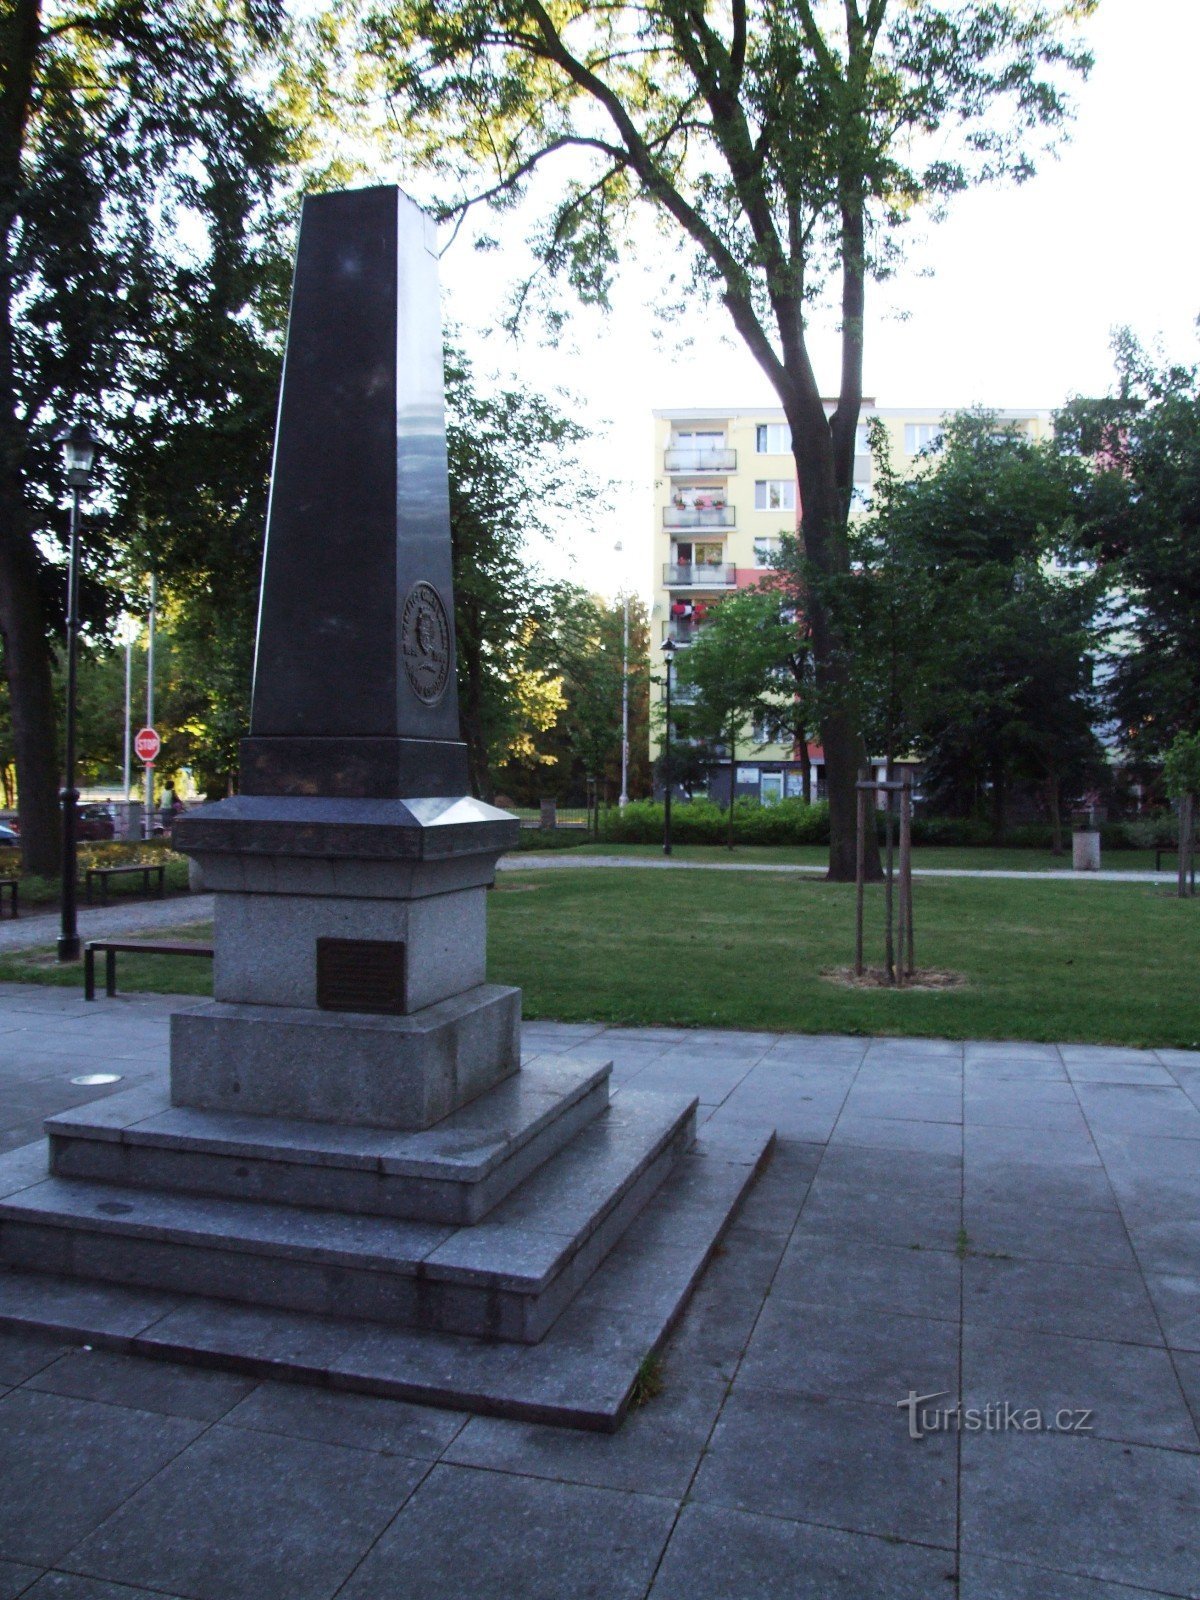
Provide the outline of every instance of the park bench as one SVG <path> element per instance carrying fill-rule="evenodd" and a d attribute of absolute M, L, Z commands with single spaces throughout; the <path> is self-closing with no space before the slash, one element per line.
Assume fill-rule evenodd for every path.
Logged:
<path fill-rule="evenodd" d="M 99 879 L 101 887 L 101 905 L 108 905 L 108 880 L 113 877 L 142 874 L 145 893 L 150 894 L 150 874 L 157 874 L 157 897 L 165 896 L 165 863 L 134 863 L 136 864 L 89 867 L 86 872 L 85 891 L 87 902 L 92 903 L 92 892 L 93 880 Z"/>
<path fill-rule="evenodd" d="M 213 946 L 190 942 L 178 942 L 123 940 L 96 940 L 85 943 L 84 954 L 85 1001 L 95 1000 L 95 959 L 97 952 L 105 952 L 105 989 L 108 998 L 116 995 L 116 953 L 130 953 L 213 957 Z"/>
<path fill-rule="evenodd" d="M 16 919 L 19 915 L 19 879 L 15 877 L 0 877 L 0 917 L 3 917 L 4 893 L 6 889 L 10 896 L 11 918 Z"/>

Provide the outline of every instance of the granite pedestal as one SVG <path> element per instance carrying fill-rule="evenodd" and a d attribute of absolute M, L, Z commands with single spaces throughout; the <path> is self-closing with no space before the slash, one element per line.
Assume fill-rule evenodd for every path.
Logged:
<path fill-rule="evenodd" d="M 0 1260 L 12 1277 L 101 1282 L 89 1336 L 106 1339 L 114 1292 L 124 1319 L 144 1294 L 190 1297 L 208 1331 L 175 1332 L 168 1353 L 242 1363 L 249 1357 L 238 1307 L 301 1319 L 358 1319 L 387 1332 L 386 1352 L 366 1367 L 410 1360 L 416 1397 L 519 1406 L 504 1350 L 538 1344 L 651 1208 L 666 1202 L 643 1226 L 644 1277 L 622 1291 L 639 1306 L 634 1346 L 598 1301 L 621 1350 L 603 1413 L 611 1424 L 627 1401 L 639 1360 L 662 1340 L 770 1143 L 770 1131 L 743 1131 L 732 1150 L 697 1150 L 694 1095 L 610 1094 L 604 1064 L 520 1071 L 520 992 L 486 982 L 486 897 L 499 855 L 517 842 L 517 820 L 471 797 L 455 694 L 454 621 L 435 242 L 429 222 L 400 191 L 384 187 L 305 202 L 277 430 L 249 737 L 242 747 L 240 794 L 181 817 L 173 836 L 215 897 L 214 999 L 172 1018 L 169 1074 L 159 1083 L 47 1121 L 49 1149 L 0 1157 Z M 476 1350 L 485 1345 L 491 1377 L 481 1398 Z M 556 1419 L 578 1420 L 586 1408 L 567 1399 Z M 622 1271 L 638 1276 L 637 1248 Z"/>

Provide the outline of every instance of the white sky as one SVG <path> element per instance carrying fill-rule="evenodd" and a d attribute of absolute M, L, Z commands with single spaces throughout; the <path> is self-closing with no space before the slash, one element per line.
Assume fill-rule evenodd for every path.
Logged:
<path fill-rule="evenodd" d="M 864 390 L 882 405 L 1055 407 L 1072 393 L 1104 393 L 1111 379 L 1110 330 L 1124 323 L 1177 359 L 1196 359 L 1200 285 L 1196 268 L 1200 230 L 1192 157 L 1195 138 L 1195 66 L 1200 57 L 1200 0 L 1103 0 L 1086 31 L 1097 62 L 1089 80 L 1074 90 L 1078 113 L 1069 144 L 1023 188 L 979 190 L 958 200 L 948 220 L 929 231 L 913 270 L 870 293 Z M 722 309 L 698 309 L 688 351 L 653 340 L 654 320 L 642 304 L 645 278 L 631 270 L 610 317 L 580 316 L 571 352 L 478 337 L 492 321 L 504 275 L 503 252 L 481 256 L 457 245 L 442 258 L 445 315 L 459 322 L 483 372 L 518 373 L 537 388 L 565 385 L 576 396 L 583 421 L 600 432 L 585 456 L 598 477 L 621 479 L 614 512 L 595 533 L 568 525 L 544 564 L 602 592 L 616 593 L 623 579 L 650 593 L 651 409 L 676 405 L 769 405 L 777 403 L 754 361 L 727 332 Z M 821 385 L 833 393 L 838 369 L 834 338 L 814 340 Z M 626 545 L 623 559 L 611 553 L 617 537 Z"/>

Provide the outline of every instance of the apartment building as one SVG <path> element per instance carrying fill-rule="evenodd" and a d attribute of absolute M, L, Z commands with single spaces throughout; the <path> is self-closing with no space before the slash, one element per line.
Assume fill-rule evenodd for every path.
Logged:
<path fill-rule="evenodd" d="M 668 635 L 682 648 L 694 638 L 723 597 L 733 591 L 759 583 L 770 568 L 782 534 L 796 529 L 800 507 L 789 429 L 782 410 L 734 408 L 654 410 L 654 599 L 652 617 L 655 679 L 661 679 L 659 648 Z M 747 728 L 734 774 L 727 765 L 712 772 L 709 793 L 725 802 L 732 777 L 736 793 L 767 801 L 804 793 L 802 753 L 792 747 L 761 741 Z M 893 462 L 900 471 L 910 470 L 918 455 L 937 440 L 948 412 L 945 408 L 888 408 L 866 399 L 861 410 L 854 467 L 854 506 L 861 506 L 871 487 L 871 464 L 866 431 L 872 418 L 879 418 L 889 433 Z M 1049 411 L 1000 411 L 997 417 L 1037 438 L 1050 428 Z M 824 788 L 823 755 L 818 745 L 809 744 L 810 798 L 820 798 Z M 659 754 L 659 740 L 652 734 L 652 758 Z M 656 682 L 651 693 L 661 699 L 662 682 Z"/>

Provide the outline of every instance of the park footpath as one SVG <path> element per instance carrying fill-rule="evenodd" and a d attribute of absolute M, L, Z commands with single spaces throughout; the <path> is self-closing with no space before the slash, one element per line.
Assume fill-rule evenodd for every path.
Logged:
<path fill-rule="evenodd" d="M 670 871 L 689 870 L 724 872 L 749 872 L 807 876 L 825 878 L 828 868 L 818 864 L 695 861 L 649 856 L 592 855 L 586 856 L 539 854 L 531 851 L 502 856 L 496 865 L 502 870 L 588 868 L 641 868 Z M 1135 870 L 1123 871 L 1104 870 L 1077 872 L 1072 869 L 1044 869 L 1028 870 L 913 867 L 913 878 L 961 878 L 1032 881 L 1121 882 L 1173 884 L 1177 881 L 1177 873 Z"/>
<path fill-rule="evenodd" d="M 1131 1600 L 1200 1594 L 1200 1053 L 538 1024 L 525 1026 L 526 1055 L 614 1063 L 614 1087 L 696 1092 L 706 1121 L 776 1126 L 780 1141 L 664 1352 L 659 1391 L 614 1435 L 586 1434 L 62 1345 L 26 1334 L 0 1333 L 0 1600 L 274 1600 L 566 1600 L 938 1600 Z M 9 1149 L 38 1138 L 41 1119 L 98 1094 L 75 1078 L 119 1073 L 121 1090 L 164 1070 L 171 997 L 139 996 L 85 1005 L 77 990 L 0 986 L 0 1144 Z M 269 1352 L 272 1314 L 258 1313 Z"/>

